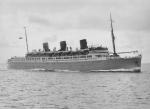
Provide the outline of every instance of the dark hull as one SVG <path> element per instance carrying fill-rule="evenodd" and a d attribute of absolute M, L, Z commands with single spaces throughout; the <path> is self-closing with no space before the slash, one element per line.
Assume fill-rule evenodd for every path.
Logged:
<path fill-rule="evenodd" d="M 66 61 L 62 62 L 58 61 L 52 62 L 14 62 L 8 63 L 8 68 L 17 69 L 38 69 L 55 70 L 65 70 L 82 71 L 90 71 L 101 70 L 105 70 L 122 69 L 126 69 L 139 68 L 139 72 L 141 68 L 141 57 L 139 56 L 140 57 L 124 58 L 109 59 L 105 60 L 90 60 L 74 61 Z"/>

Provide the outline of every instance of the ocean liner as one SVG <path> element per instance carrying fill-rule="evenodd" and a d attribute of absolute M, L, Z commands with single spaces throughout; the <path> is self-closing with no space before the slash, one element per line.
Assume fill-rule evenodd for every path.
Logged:
<path fill-rule="evenodd" d="M 113 32 L 113 28 L 111 15 L 110 14 L 111 28 L 111 33 L 113 49 L 113 53 L 109 52 L 107 47 L 99 46 L 88 46 L 87 43 L 86 39 L 84 39 L 80 40 L 80 49 L 73 51 L 71 47 L 67 47 L 66 41 L 61 41 L 60 44 L 60 48 L 59 50 L 53 49 L 53 51 L 50 50 L 47 42 L 43 42 L 43 50 L 41 51 L 35 51 L 29 52 L 28 47 L 28 43 L 26 31 L 26 27 L 25 30 L 26 42 L 27 52 L 25 56 L 26 57 L 11 57 L 8 61 L 8 68 L 17 69 L 36 69 L 55 70 L 62 70 L 81 71 L 120 71 L 122 70 L 129 71 L 131 70 L 139 72 L 141 71 L 141 60 L 142 56 L 137 52 L 139 51 L 127 52 L 122 52 L 118 53 L 116 52 L 115 43 L 115 37 Z M 124 54 L 127 53 L 132 53 L 137 55 L 127 56 L 125 56 L 123 57 L 119 55 Z"/>

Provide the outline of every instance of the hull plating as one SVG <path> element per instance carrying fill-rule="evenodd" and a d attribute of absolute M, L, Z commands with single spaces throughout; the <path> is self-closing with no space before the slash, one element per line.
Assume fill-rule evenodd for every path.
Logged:
<path fill-rule="evenodd" d="M 53 62 L 9 62 L 8 64 L 8 68 L 17 69 L 38 69 L 55 70 L 66 70 L 81 71 L 85 71 L 100 70 L 104 70 L 121 69 L 127 69 L 138 68 L 136 67 L 140 68 L 141 66 L 141 57 L 136 57 L 132 58 L 120 58 L 116 59 L 100 60 L 89 60 L 83 61 L 85 60 L 79 61 L 70 61 L 66 62 L 68 61 L 61 62 L 57 61 Z"/>

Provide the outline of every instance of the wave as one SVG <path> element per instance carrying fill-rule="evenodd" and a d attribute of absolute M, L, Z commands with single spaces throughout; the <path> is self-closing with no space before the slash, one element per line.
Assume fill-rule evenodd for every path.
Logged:
<path fill-rule="evenodd" d="M 62 72 L 80 72 L 76 70 L 77 71 L 74 71 L 66 69 L 66 70 L 57 69 L 53 71 Z"/>

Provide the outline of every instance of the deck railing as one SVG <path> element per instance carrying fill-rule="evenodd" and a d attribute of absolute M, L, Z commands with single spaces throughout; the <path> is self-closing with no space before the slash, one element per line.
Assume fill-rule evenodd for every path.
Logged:
<path fill-rule="evenodd" d="M 99 57 L 88 55 L 79 55 L 77 56 L 69 56 L 55 57 L 11 57 L 13 58 L 9 59 L 9 62 L 47 62 L 56 61 L 54 62 L 63 61 L 75 61 L 75 60 L 79 61 L 83 61 L 88 60 L 86 61 L 91 60 L 100 60 L 115 59 L 125 58 L 129 58 L 138 57 L 136 56 L 130 56 L 122 57 L 116 56 L 118 57 L 112 56 L 107 55 L 109 56 L 97 56 Z M 137 56 L 142 56 L 140 55 L 139 55 Z"/>

